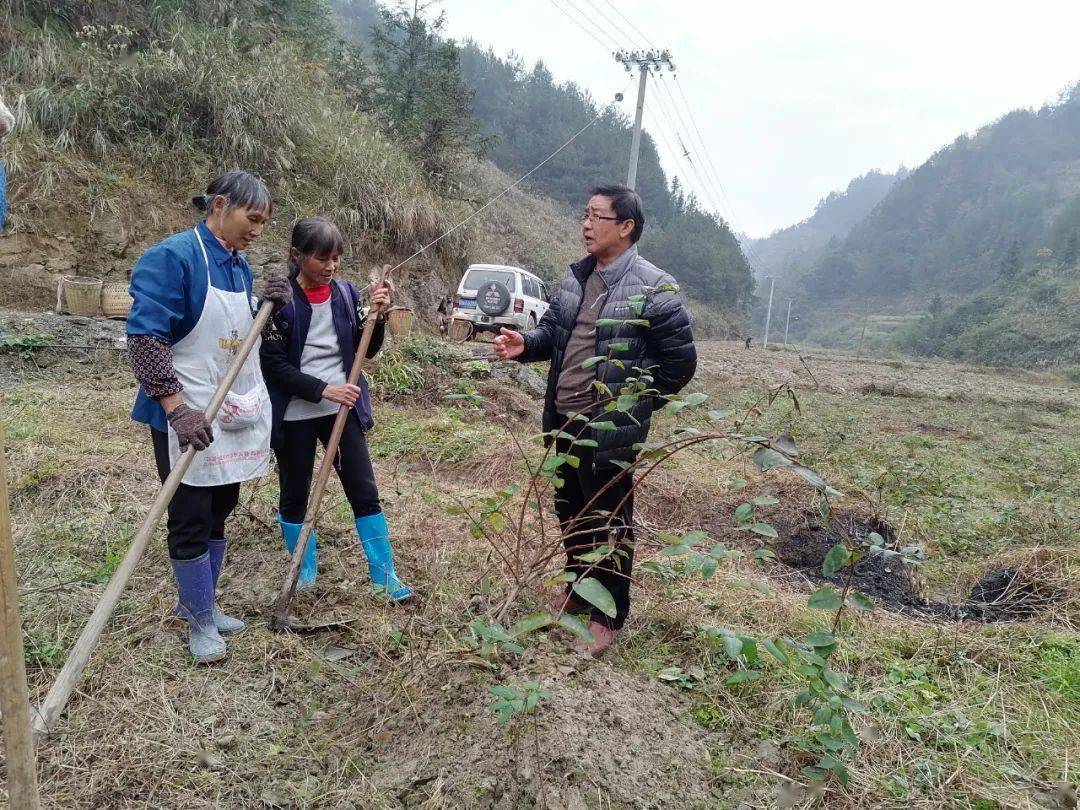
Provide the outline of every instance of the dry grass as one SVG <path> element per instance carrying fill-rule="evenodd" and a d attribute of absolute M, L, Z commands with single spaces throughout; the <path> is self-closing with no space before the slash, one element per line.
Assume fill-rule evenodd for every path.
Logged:
<path fill-rule="evenodd" d="M 790 706 L 799 683 L 778 669 L 757 683 L 725 687 L 732 665 L 697 632 L 702 625 L 722 625 L 755 635 L 801 635 L 824 624 L 825 616 L 806 607 L 807 584 L 749 559 L 735 560 L 707 582 L 639 576 L 631 624 L 609 658 L 596 664 L 572 657 L 556 633 L 538 639 L 524 656 L 482 657 L 461 639 L 466 623 L 499 609 L 510 587 L 489 546 L 468 536 L 463 519 L 447 515 L 446 506 L 485 495 L 523 472 L 507 433 L 489 429 L 493 412 L 514 420 L 519 439 L 532 432 L 531 417 L 513 416 L 517 394 L 504 393 L 490 412 L 461 409 L 455 415 L 434 403 L 380 402 L 373 448 L 402 571 L 423 596 L 415 606 L 391 610 L 367 595 L 363 562 L 336 482 L 320 525 L 321 570 L 318 594 L 298 599 L 294 610 L 304 619 L 352 618 L 347 628 L 315 636 L 274 635 L 262 621 L 286 561 L 272 519 L 274 479 L 246 488 L 230 527 L 231 549 L 221 600 L 251 626 L 230 643 L 231 659 L 218 669 L 192 669 L 185 659 L 183 630 L 167 617 L 174 593 L 161 543 L 150 548 L 56 734 L 40 751 L 42 791 L 51 807 L 152 806 L 517 807 L 533 802 L 629 807 L 649 795 L 665 806 L 812 804 L 793 787 L 804 759 L 790 738 L 806 720 Z M 1036 798 L 1052 794 L 1070 754 L 1070 730 L 1078 721 L 1076 703 L 1043 684 L 1040 666 L 1051 625 L 1040 619 L 1007 625 L 935 624 L 881 612 L 847 618 L 837 666 L 854 680 L 856 696 L 871 709 L 858 729 L 865 739 L 848 788 L 829 787 L 829 808 L 971 806 L 991 797 L 1004 807 L 1033 807 Z M 36 698 L 46 689 L 101 589 L 112 555 L 124 547 L 156 486 L 143 431 L 125 422 L 131 387 L 122 370 L 87 379 L 81 365 L 63 363 L 43 373 L 23 367 L 0 403 L 9 435 L 12 490 L 32 689 Z M 730 511 L 748 497 L 772 493 L 782 500 L 762 515 L 779 527 L 797 519 L 811 499 L 809 487 L 776 475 L 757 477 L 744 459 L 705 451 L 687 455 L 651 480 L 640 495 L 640 560 L 655 557 L 658 531 L 707 527 L 713 539 L 750 550 L 746 534 L 735 532 Z M 532 724 L 498 725 L 488 708 L 490 683 L 517 684 L 536 679 L 551 693 Z M 1066 553 L 1018 551 L 1001 561 L 1064 585 Z M 511 622 L 538 608 L 544 594 L 526 589 L 506 617 Z M 656 678 L 668 666 L 693 674 L 683 690 Z M 740 348 L 730 356 L 709 353 L 709 364 L 738 361 Z M 723 487 L 737 477 L 751 482 L 744 490 Z"/>

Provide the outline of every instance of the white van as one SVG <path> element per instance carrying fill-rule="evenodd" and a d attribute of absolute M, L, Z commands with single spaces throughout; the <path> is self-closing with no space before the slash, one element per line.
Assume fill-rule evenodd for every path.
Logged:
<path fill-rule="evenodd" d="M 549 307 L 549 294 L 544 282 L 535 274 L 517 267 L 487 264 L 474 264 L 469 267 L 462 277 L 455 297 L 452 318 L 470 321 L 474 331 L 497 331 L 502 327 L 524 331 L 534 328 Z"/>

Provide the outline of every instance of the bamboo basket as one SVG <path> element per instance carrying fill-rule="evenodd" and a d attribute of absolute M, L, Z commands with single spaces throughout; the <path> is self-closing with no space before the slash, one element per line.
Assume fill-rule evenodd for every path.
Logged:
<path fill-rule="evenodd" d="M 67 310 L 71 315 L 86 316 L 97 316 L 100 312 L 103 281 L 99 278 L 76 276 L 67 276 L 62 279 L 63 294 Z"/>
<path fill-rule="evenodd" d="M 453 342 L 465 342 L 471 337 L 473 330 L 473 324 L 468 320 L 457 318 L 452 319 L 447 332 L 448 339 Z"/>
<path fill-rule="evenodd" d="M 388 326 L 392 335 L 397 336 L 407 335 L 411 330 L 413 319 L 413 314 L 412 310 L 406 307 L 393 307 L 388 314 Z"/>
<path fill-rule="evenodd" d="M 105 283 L 101 291 L 101 310 L 103 315 L 108 318 L 126 320 L 132 306 L 132 298 L 127 284 L 121 282 Z"/>

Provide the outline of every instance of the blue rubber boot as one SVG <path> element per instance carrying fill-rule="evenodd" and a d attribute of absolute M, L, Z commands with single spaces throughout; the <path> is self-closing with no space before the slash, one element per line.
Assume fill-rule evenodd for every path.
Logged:
<path fill-rule="evenodd" d="M 378 596 L 386 596 L 392 603 L 400 603 L 412 598 L 414 594 L 413 590 L 399 580 L 393 565 L 392 553 L 387 522 L 384 514 L 380 512 L 372 515 L 357 518 L 355 524 L 363 549 L 368 561 L 373 593 Z"/>
<path fill-rule="evenodd" d="M 220 574 L 226 550 L 227 541 L 222 538 L 211 538 L 208 543 L 213 582 L 215 595 Z M 218 608 L 215 599 L 214 614 L 215 625 L 220 633 L 237 633 L 245 629 L 246 625 L 242 620 L 228 615 Z"/>
<path fill-rule="evenodd" d="M 210 561 L 210 552 L 192 560 L 171 560 L 177 584 L 179 616 L 187 622 L 189 629 L 189 650 L 196 663 L 207 664 L 224 660 L 228 656 L 225 642 L 218 632 L 214 619 L 214 596 L 213 573 Z"/>
<path fill-rule="evenodd" d="M 309 538 L 296 588 L 301 591 L 306 591 L 314 588 L 317 574 L 317 537 L 316 532 L 312 530 Z M 282 532 L 286 547 L 290 555 L 294 552 L 303 525 L 284 522 L 279 513 L 278 520 Z"/>

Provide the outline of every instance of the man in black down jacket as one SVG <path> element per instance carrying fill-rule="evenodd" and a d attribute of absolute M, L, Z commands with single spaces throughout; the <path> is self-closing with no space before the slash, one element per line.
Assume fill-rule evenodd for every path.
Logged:
<path fill-rule="evenodd" d="M 556 451 L 579 457 L 577 468 L 565 463 L 558 472 L 565 482 L 555 495 L 567 558 L 566 570 L 578 577 L 593 576 L 607 588 L 616 603 L 613 617 L 579 599 L 569 588 L 558 597 L 553 609 L 587 614 L 594 643 L 586 650 L 597 657 L 609 646 L 628 615 L 633 554 L 633 478 L 623 467 L 637 458 L 640 443 L 646 442 L 653 409 L 683 388 L 693 377 L 697 362 L 690 317 L 674 289 L 674 279 L 638 255 L 637 246 L 644 224 L 640 198 L 628 187 L 613 185 L 594 188 L 581 221 L 586 257 L 571 267 L 537 328 L 522 334 L 504 329 L 494 342 L 498 358 L 529 362 L 550 360 L 542 429 L 559 429 L 589 443 L 576 445 L 567 437 L 556 438 Z M 656 396 L 640 396 L 629 411 L 607 411 L 598 403 L 619 395 L 628 378 L 642 376 L 638 369 L 649 369 Z M 583 553 L 612 543 L 616 552 L 597 564 L 578 560 Z M 577 413 L 587 414 L 595 422 L 615 423 L 600 431 L 570 418 Z M 587 359 L 607 355 L 614 344 L 612 355 L 622 364 Z M 631 305 L 644 293 L 644 308 L 639 316 Z M 639 322 L 608 324 L 610 320 Z"/>

